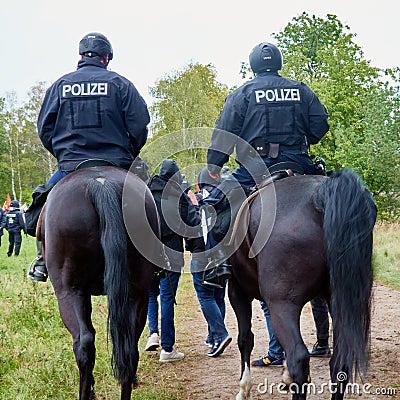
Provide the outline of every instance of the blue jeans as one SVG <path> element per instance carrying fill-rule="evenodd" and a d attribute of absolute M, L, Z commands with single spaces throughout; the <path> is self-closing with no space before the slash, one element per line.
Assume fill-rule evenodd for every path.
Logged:
<path fill-rule="evenodd" d="M 49 184 L 55 185 L 58 182 L 64 177 L 73 171 L 62 171 L 58 169 L 52 174 L 52 175 L 47 182 Z"/>
<path fill-rule="evenodd" d="M 267 328 L 269 336 L 269 343 L 268 354 L 275 358 L 284 358 L 284 351 L 274 335 L 270 319 L 270 313 L 268 308 L 265 302 L 264 301 L 260 301 L 261 306 L 266 320 Z"/>
<path fill-rule="evenodd" d="M 225 302 L 225 288 L 216 288 L 202 284 L 203 278 L 203 272 L 192 273 L 193 283 L 202 312 L 208 324 L 208 335 L 207 339 L 212 343 L 213 341 L 226 338 L 228 335 L 224 320 L 226 311 Z"/>
<path fill-rule="evenodd" d="M 299 151 L 294 152 L 294 151 L 289 152 L 285 151 L 282 151 L 277 158 L 273 159 L 267 157 L 262 159 L 267 167 L 270 167 L 276 163 L 289 161 L 290 162 L 295 162 L 299 164 L 303 167 L 305 174 L 315 174 L 315 168 L 313 163 L 311 159 L 307 154 L 303 154 Z M 256 180 L 258 183 L 263 180 L 262 175 L 264 172 L 262 168 L 259 168 L 252 176 L 247 169 L 243 165 L 239 165 L 232 173 L 236 180 L 244 187 L 250 187 L 254 185 Z"/>
<path fill-rule="evenodd" d="M 164 351 L 171 352 L 175 343 L 175 335 L 174 314 L 175 298 L 181 274 L 180 272 L 168 271 L 166 276 L 160 279 L 154 277 L 152 288 L 150 293 L 148 309 L 148 325 L 150 334 L 159 333 L 158 324 L 158 296 L 160 296 L 161 316 L 161 346 Z"/>

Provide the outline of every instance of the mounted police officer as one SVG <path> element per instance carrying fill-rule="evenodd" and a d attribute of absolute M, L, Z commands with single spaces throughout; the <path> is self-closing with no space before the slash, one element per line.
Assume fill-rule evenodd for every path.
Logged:
<path fill-rule="evenodd" d="M 26 235 L 26 227 L 22 212 L 20 210 L 20 205 L 17 199 L 10 202 L 10 207 L 8 211 L 5 216 L 6 220 L 5 223 L 5 227 L 8 232 L 9 236 L 9 246 L 7 254 L 9 258 L 14 252 L 15 256 L 19 256 L 22 240 L 21 229 Z"/>
<path fill-rule="evenodd" d="M 76 70 L 61 77 L 47 90 L 40 112 L 37 125 L 39 136 L 45 148 L 57 159 L 58 168 L 46 184 L 53 185 L 86 161 L 100 159 L 112 165 L 126 169 L 130 168 L 147 139 L 147 126 L 150 120 L 149 113 L 145 102 L 133 84 L 129 80 L 113 71 L 108 70 L 107 66 L 114 56 L 111 44 L 103 34 L 94 32 L 84 36 L 79 44 L 80 59 Z M 40 256 L 38 261 L 30 271 L 28 276 L 32 279 L 43 281 L 47 280 L 47 271 Z"/>
<path fill-rule="evenodd" d="M 249 56 L 250 67 L 256 76 L 226 97 L 225 104 L 216 123 L 207 155 L 208 170 L 212 177 L 219 178 L 220 169 L 229 159 L 230 154 L 236 149 L 236 159 L 239 165 L 233 172 L 231 177 L 246 190 L 258 183 L 265 177 L 265 168 L 281 162 L 294 162 L 300 165 L 305 174 L 316 174 L 314 165 L 308 153 L 309 144 L 317 144 L 329 129 L 327 111 L 314 92 L 304 83 L 282 77 L 278 72 L 282 67 L 282 56 L 280 50 L 271 43 L 263 42 L 254 47 Z M 205 283 L 216 284 L 222 279 L 230 276 L 230 267 L 223 252 L 219 251 L 211 254 L 208 272 L 205 276 Z M 207 201 L 211 203 L 222 194 L 217 190 Z"/>

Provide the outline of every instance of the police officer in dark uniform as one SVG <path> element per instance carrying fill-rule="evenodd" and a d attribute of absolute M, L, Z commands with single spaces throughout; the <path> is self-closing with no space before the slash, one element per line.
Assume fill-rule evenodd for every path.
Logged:
<path fill-rule="evenodd" d="M 304 83 L 282 77 L 278 72 L 282 67 L 282 56 L 280 50 L 271 43 L 263 42 L 254 47 L 249 56 L 250 67 L 256 76 L 237 89 L 228 96 L 215 126 L 207 156 L 208 169 L 211 176 L 218 178 L 221 168 L 228 160 L 236 147 L 236 156 L 239 166 L 233 171 L 232 176 L 241 186 L 247 189 L 263 179 L 265 168 L 279 162 L 290 161 L 301 165 L 305 174 L 316 174 L 314 165 L 308 153 L 309 144 L 317 144 L 329 129 L 327 111 L 314 92 Z M 209 268 L 222 262 L 220 270 L 212 268 L 206 281 L 219 280 L 219 276 L 230 276 L 229 266 L 221 254 L 217 254 L 211 262 Z"/>
<path fill-rule="evenodd" d="M 22 239 L 21 230 L 23 230 L 25 234 L 27 233 L 24 219 L 23 214 L 20 210 L 20 203 L 16 200 L 12 200 L 10 204 L 10 210 L 6 214 L 6 218 L 5 227 L 8 232 L 9 236 L 9 246 L 7 254 L 9 258 L 14 252 L 15 256 L 19 256 Z"/>
<path fill-rule="evenodd" d="M 147 126 L 150 121 L 149 113 L 145 102 L 133 84 L 123 76 L 107 69 L 108 64 L 113 58 L 113 50 L 110 42 L 104 35 L 94 32 L 84 36 L 79 44 L 80 59 L 76 70 L 61 77 L 47 90 L 39 115 L 37 124 L 39 136 L 45 148 L 57 159 L 58 169 L 49 179 L 48 184 L 54 184 L 77 167 L 82 162 L 93 159 L 102 159 L 124 169 L 129 169 L 146 141 L 148 132 Z M 29 270 L 29 278 L 42 281 L 48 279 L 44 264 Z"/>

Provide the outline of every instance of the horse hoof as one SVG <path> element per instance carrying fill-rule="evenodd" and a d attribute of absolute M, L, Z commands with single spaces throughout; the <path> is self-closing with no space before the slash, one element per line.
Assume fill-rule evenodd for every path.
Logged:
<path fill-rule="evenodd" d="M 287 365 L 286 360 L 285 360 L 283 364 L 284 367 L 282 373 L 282 381 L 288 388 L 290 385 L 293 381 L 290 375 Z"/>

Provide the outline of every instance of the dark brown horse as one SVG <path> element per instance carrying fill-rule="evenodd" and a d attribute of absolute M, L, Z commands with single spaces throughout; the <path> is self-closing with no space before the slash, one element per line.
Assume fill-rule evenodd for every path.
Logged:
<path fill-rule="evenodd" d="M 58 302 L 61 319 L 73 337 L 73 348 L 80 375 L 79 400 L 94 399 L 95 330 L 91 320 L 92 307 L 91 296 L 105 294 L 108 298 L 108 322 L 112 345 L 112 356 L 115 375 L 121 385 L 121 400 L 131 399 L 132 386 L 137 382 L 136 372 L 139 358 L 138 341 L 146 322 L 148 297 L 155 265 L 140 253 L 134 236 L 140 235 L 139 242 L 145 242 L 148 252 L 156 254 L 160 251 L 158 238 L 152 232 L 158 232 L 158 219 L 154 201 L 144 182 L 131 173 L 115 167 L 94 167 L 76 171 L 67 176 L 53 188 L 47 200 L 46 207 L 39 234 L 43 244 L 45 260 Z M 125 225 L 124 221 L 130 224 L 134 221 L 134 226 Z"/>
<path fill-rule="evenodd" d="M 239 328 L 238 343 L 241 355 L 241 372 L 240 391 L 237 396 L 238 400 L 249 399 L 251 386 L 250 357 L 254 342 L 251 326 L 252 299 L 264 299 L 269 308 L 274 332 L 285 351 L 291 380 L 292 399 L 306 399 L 308 381 L 310 377 L 309 354 L 301 336 L 299 322 L 303 306 L 318 294 L 324 296 L 330 304 L 333 327 L 333 353 L 330 363 L 332 399 L 343 399 L 346 384 L 358 374 L 365 372 L 367 365 L 370 325 L 372 274 L 371 258 L 372 254 L 372 233 L 376 217 L 376 206 L 370 193 L 362 184 L 357 176 L 349 170 L 344 170 L 329 178 L 318 176 L 298 176 L 286 178 L 266 187 L 251 201 L 246 219 L 243 214 L 239 226 L 244 228 L 245 238 L 231 258 L 233 266 L 233 277 L 229 283 L 229 297 L 237 318 Z"/>

